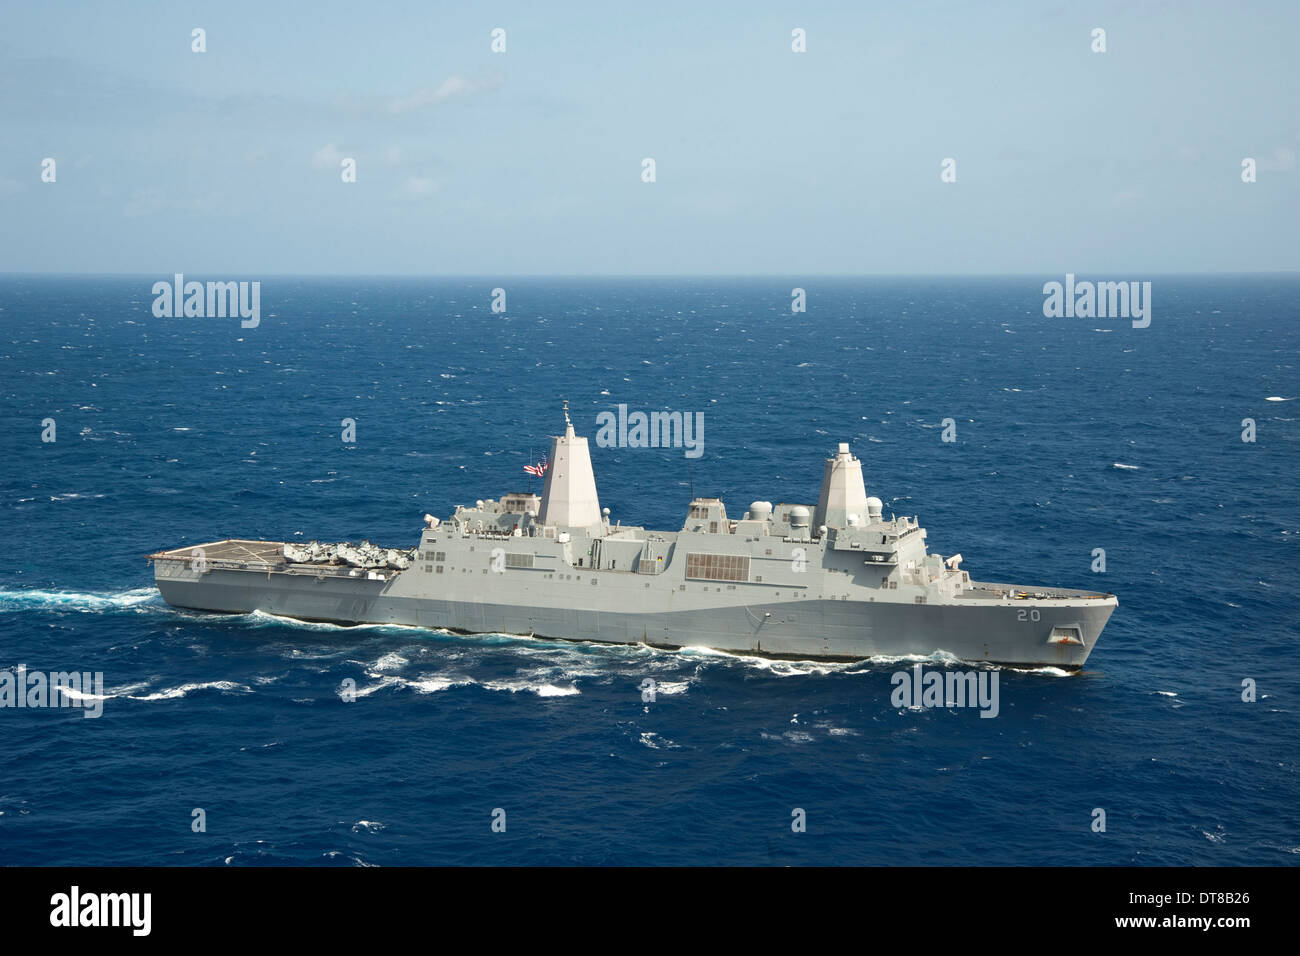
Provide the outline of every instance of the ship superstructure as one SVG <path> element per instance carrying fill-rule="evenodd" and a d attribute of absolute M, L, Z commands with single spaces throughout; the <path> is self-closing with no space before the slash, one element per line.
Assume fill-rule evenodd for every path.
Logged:
<path fill-rule="evenodd" d="M 1115 596 L 1092 591 L 971 581 L 957 554 L 945 559 L 926 550 L 926 532 L 913 517 L 883 517 L 881 499 L 867 496 L 860 462 L 843 442 L 826 462 L 817 504 L 753 502 L 740 519 L 731 519 L 719 498 L 695 497 L 679 531 L 655 531 L 611 521 L 610 511 L 600 505 L 586 437 L 578 436 L 566 411 L 564 433 L 553 437 L 542 495 L 514 493 L 460 507 L 445 521 L 429 515 L 415 550 L 311 546 L 232 539 L 151 554 L 160 593 L 173 606 L 231 613 L 258 610 L 310 621 L 405 624 L 473 633 L 502 633 L 673 648 L 694 647 L 799 659 L 844 659 L 948 653 L 961 660 L 1075 669 L 1083 665 L 1117 603 Z"/>

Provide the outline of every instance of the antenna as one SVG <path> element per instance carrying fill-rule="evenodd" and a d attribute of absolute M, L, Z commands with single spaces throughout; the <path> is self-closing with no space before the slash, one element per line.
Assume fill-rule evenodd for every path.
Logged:
<path fill-rule="evenodd" d="M 691 501 L 694 501 L 695 498 L 693 484 L 693 459 L 688 459 L 688 465 L 690 484 L 690 491 Z"/>
<path fill-rule="evenodd" d="M 571 425 L 570 418 L 568 412 L 568 402 L 566 398 L 563 402 L 563 411 L 566 423 L 566 427 Z"/>

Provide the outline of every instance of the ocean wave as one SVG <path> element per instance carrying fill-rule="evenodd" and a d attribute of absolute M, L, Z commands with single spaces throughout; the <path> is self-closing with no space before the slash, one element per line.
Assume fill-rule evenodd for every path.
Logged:
<path fill-rule="evenodd" d="M 969 667 L 973 665 L 946 651 L 938 651 L 930 654 L 892 655 L 880 655 L 854 661 L 828 661 L 815 659 L 799 660 L 777 659 L 691 646 L 676 652 L 684 657 L 699 657 L 711 662 L 732 662 L 775 677 L 821 676 L 833 674 L 864 674 L 877 673 L 886 668 L 918 663 L 931 664 L 942 667 L 959 666 Z M 998 665 L 982 664 L 977 666 L 996 670 Z"/>
<path fill-rule="evenodd" d="M 455 687 L 476 685 L 476 681 L 466 675 L 434 674 L 420 675 L 413 678 L 405 678 L 397 675 L 383 674 L 367 671 L 368 677 L 377 678 L 377 683 L 355 689 L 354 697 L 366 697 L 388 688 L 409 689 L 421 694 L 431 694 Z M 344 692 L 340 688 L 339 693 L 342 697 Z"/>
<path fill-rule="evenodd" d="M 677 695 L 686 693 L 691 683 L 690 680 L 673 682 L 669 681 L 656 681 L 654 688 L 656 695 Z"/>
<path fill-rule="evenodd" d="M 142 701 L 170 700 L 182 698 L 193 692 L 203 690 L 218 690 L 224 693 L 238 692 L 245 693 L 253 693 L 252 689 L 246 685 L 222 680 L 196 683 L 188 683 L 146 695 L 125 695 L 130 699 Z"/>
<path fill-rule="evenodd" d="M 0 613 L 46 609 L 96 612 L 113 609 L 134 608 L 152 604 L 156 607 L 163 607 L 160 596 L 155 588 L 149 587 L 116 592 L 85 592 L 36 589 L 0 589 Z"/>
<path fill-rule="evenodd" d="M 769 741 L 784 741 L 792 743 L 806 744 L 814 742 L 814 738 L 811 734 L 801 731 L 789 731 L 779 734 L 774 734 L 764 731 L 760 731 L 760 738 Z"/>
<path fill-rule="evenodd" d="M 845 662 L 797 661 L 769 658 L 717 650 L 707 647 L 684 647 L 676 653 L 685 658 L 702 658 L 709 663 L 739 665 L 781 677 L 822 675 L 843 672 L 852 667 L 862 665 L 863 661 Z"/>
<path fill-rule="evenodd" d="M 380 658 L 373 666 L 378 670 L 383 671 L 400 669 L 403 666 L 410 663 L 408 659 L 395 652 L 391 652 Z"/>
<path fill-rule="evenodd" d="M 344 632 L 385 631 L 401 632 L 448 633 L 442 629 L 432 628 L 416 625 L 406 625 L 394 623 L 372 623 L 344 624 L 304 620 L 258 609 L 239 615 L 232 616 L 236 620 L 243 620 L 251 622 L 258 626 L 284 625 L 314 631 Z"/>
<path fill-rule="evenodd" d="M 546 681 L 540 681 L 523 678 L 511 680 L 499 680 L 484 682 L 481 686 L 488 690 L 501 691 L 507 691 L 511 693 L 531 692 L 540 697 L 559 697 L 580 695 L 581 691 L 575 686 L 562 686 Z"/>
<path fill-rule="evenodd" d="M 990 669 L 999 670 L 1005 670 L 1009 672 L 1031 674 L 1043 676 L 1068 678 L 1076 676 L 1075 672 L 1049 665 L 1021 667 L 1002 665 L 992 665 Z"/>

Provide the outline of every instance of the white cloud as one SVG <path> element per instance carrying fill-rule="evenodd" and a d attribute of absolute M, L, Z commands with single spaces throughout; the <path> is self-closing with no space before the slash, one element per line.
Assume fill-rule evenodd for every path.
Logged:
<path fill-rule="evenodd" d="M 396 115 L 483 93 L 492 92 L 504 86 L 504 78 L 498 75 L 482 79 L 472 79 L 459 75 L 453 75 L 447 79 L 435 90 L 422 89 L 409 96 L 393 100 L 388 104 L 387 111 Z"/>
<path fill-rule="evenodd" d="M 1270 158 L 1261 159 L 1258 165 L 1261 171 L 1276 172 L 1289 172 L 1296 169 L 1296 157 L 1294 151 L 1286 147 L 1277 147 Z"/>
<path fill-rule="evenodd" d="M 338 168 L 344 157 L 335 144 L 330 143 L 318 149 L 314 154 L 312 160 L 312 165 L 321 168 L 331 167 Z"/>
<path fill-rule="evenodd" d="M 412 176 L 405 181 L 405 196 L 419 198 L 426 197 L 438 192 L 439 186 L 433 178 Z"/>

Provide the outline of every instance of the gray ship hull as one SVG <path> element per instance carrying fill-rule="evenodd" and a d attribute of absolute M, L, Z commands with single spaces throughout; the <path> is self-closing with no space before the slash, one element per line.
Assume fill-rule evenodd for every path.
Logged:
<path fill-rule="evenodd" d="M 457 600 L 402 594 L 402 574 L 384 580 L 257 569 L 210 569 L 199 573 L 180 563 L 158 561 L 156 581 L 164 601 L 179 608 L 228 613 L 263 612 L 295 619 L 342 624 L 395 624 L 470 633 L 499 633 L 615 644 L 640 644 L 669 649 L 696 647 L 736 653 L 805 660 L 846 660 L 946 653 L 964 661 L 1077 670 L 1085 662 L 1115 606 L 1115 601 L 1057 599 L 1049 603 L 1010 599 L 922 605 L 836 599 L 766 600 L 755 593 L 753 603 L 631 610 L 576 606 L 573 602 L 540 603 Z M 1068 633 L 1069 640 L 1052 640 L 1055 632 Z"/>
<path fill-rule="evenodd" d="M 577 436 L 567 413 L 565 434 L 553 437 L 542 496 L 514 492 L 461 507 L 445 522 L 427 514 L 418 546 L 407 552 L 378 548 L 229 539 L 152 554 L 162 598 L 178 607 L 232 613 L 259 611 L 305 620 L 352 624 L 388 624 L 669 648 L 701 648 L 778 657 L 837 660 L 948 654 L 961 661 L 1073 669 L 1083 666 L 1118 602 L 1111 593 L 976 582 L 960 567 L 961 554 L 946 558 L 928 551 L 925 531 L 913 517 L 883 515 L 881 499 L 866 496 L 860 464 L 844 442 L 826 463 L 818 505 L 754 501 L 741 519 L 731 521 L 720 498 L 693 497 L 680 532 L 625 526 L 599 506 L 586 438 Z"/>

